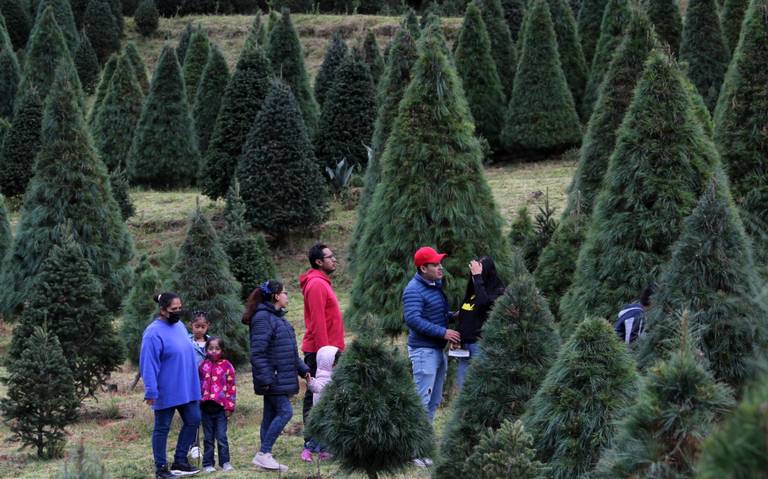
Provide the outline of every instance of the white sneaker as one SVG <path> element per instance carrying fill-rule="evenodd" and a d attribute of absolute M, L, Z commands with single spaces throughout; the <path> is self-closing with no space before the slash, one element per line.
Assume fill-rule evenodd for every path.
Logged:
<path fill-rule="evenodd" d="M 429 458 L 417 458 L 413 460 L 414 465 L 415 465 L 422 468 L 430 467 L 433 465 L 433 461 Z"/>
<path fill-rule="evenodd" d="M 215 467 L 211 466 L 207 466 L 205 467 L 204 467 L 203 471 L 207 473 L 211 473 L 216 472 L 216 471 Z"/>
<path fill-rule="evenodd" d="M 225 463 L 222 467 L 222 471 L 226 472 L 235 470 L 234 469 L 234 467 L 229 463 Z"/>
<path fill-rule="evenodd" d="M 265 453 L 259 452 L 253 457 L 252 463 L 258 467 L 267 470 L 279 470 L 284 472 L 288 470 L 287 466 L 280 464 L 274 459 L 271 453 Z"/>

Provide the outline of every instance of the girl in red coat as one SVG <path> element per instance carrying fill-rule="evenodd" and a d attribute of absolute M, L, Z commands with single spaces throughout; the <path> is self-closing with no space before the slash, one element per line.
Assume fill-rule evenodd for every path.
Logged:
<path fill-rule="evenodd" d="M 223 357 L 224 347 L 220 338 L 213 337 L 208 339 L 205 347 L 206 357 L 199 366 L 199 373 L 202 390 L 201 401 L 201 413 L 204 432 L 204 444 L 203 467 L 206 472 L 214 472 L 214 442 L 218 443 L 219 463 L 223 471 L 233 470 L 230 460 L 227 432 L 228 419 L 234 410 L 236 399 L 236 391 L 235 370 L 231 363 Z"/>

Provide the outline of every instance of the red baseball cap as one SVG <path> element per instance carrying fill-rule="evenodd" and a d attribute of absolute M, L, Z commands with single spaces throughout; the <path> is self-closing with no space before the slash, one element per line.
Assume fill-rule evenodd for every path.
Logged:
<path fill-rule="evenodd" d="M 438 253 L 434 248 L 424 246 L 426 247 L 421 247 L 415 252 L 414 257 L 414 263 L 417 268 L 423 265 L 428 264 L 437 264 L 441 262 L 446 255 L 442 253 Z"/>

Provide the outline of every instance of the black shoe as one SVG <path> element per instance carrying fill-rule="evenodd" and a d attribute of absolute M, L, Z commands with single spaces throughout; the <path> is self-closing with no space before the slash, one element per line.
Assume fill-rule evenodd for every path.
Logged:
<path fill-rule="evenodd" d="M 200 472 L 200 470 L 194 467 L 188 463 L 178 463 L 174 462 L 170 468 L 171 472 L 174 476 L 189 476 L 194 475 Z"/>
<path fill-rule="evenodd" d="M 167 466 L 162 466 L 162 467 L 156 470 L 156 473 L 155 478 L 158 479 L 170 479 L 175 478 L 174 474 L 172 474 L 169 470 Z"/>

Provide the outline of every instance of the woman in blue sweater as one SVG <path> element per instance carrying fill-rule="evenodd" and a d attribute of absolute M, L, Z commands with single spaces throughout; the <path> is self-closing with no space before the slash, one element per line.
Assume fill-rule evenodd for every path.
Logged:
<path fill-rule="evenodd" d="M 261 448 L 252 460 L 253 464 L 263 469 L 287 471 L 287 467 L 277 462 L 272 456 L 271 452 L 274 444 L 293 414 L 290 397 L 299 392 L 299 375 L 308 381 L 310 377 L 309 367 L 299 358 L 294 327 L 284 318 L 285 308 L 288 303 L 288 294 L 281 283 L 273 279 L 262 284 L 251 293 L 248 299 L 245 312 L 242 319 L 250 327 L 251 361 L 254 387 L 255 393 L 264 397 L 263 417 L 260 432 Z"/>
<path fill-rule="evenodd" d="M 193 443 L 201 419 L 199 403 L 201 391 L 197 369 L 198 360 L 193 345 L 189 340 L 186 328 L 180 321 L 182 305 L 180 298 L 175 293 L 161 293 L 153 299 L 159 304 L 159 312 L 152 323 L 145 329 L 142 340 L 140 359 L 140 371 L 145 387 L 144 401 L 153 408 L 155 418 L 152 439 L 152 446 L 156 471 L 156 479 L 165 479 L 196 474 L 200 471 L 189 464 L 187 455 Z M 174 456 L 174 461 L 169 471 L 166 460 L 166 446 L 171 422 L 175 411 L 178 411 L 183 423 L 178 438 Z"/>

